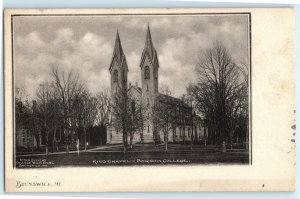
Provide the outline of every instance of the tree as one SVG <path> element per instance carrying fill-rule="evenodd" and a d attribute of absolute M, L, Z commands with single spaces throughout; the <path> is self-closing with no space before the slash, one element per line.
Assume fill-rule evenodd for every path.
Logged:
<path fill-rule="evenodd" d="M 51 73 L 54 87 L 54 88 L 57 94 L 60 104 L 62 116 L 62 122 L 63 134 L 65 135 L 66 143 L 66 151 L 68 154 L 70 141 L 72 142 L 74 139 L 74 129 L 72 128 L 76 122 L 76 121 L 73 116 L 74 116 L 73 107 L 73 102 L 74 104 L 76 98 L 78 98 L 84 90 L 84 84 L 80 82 L 79 75 L 71 71 L 66 74 L 63 70 L 59 71 L 57 67 L 52 69 Z"/>
<path fill-rule="evenodd" d="M 74 144 L 74 138 L 78 138 L 83 128 L 85 148 L 86 150 L 87 138 L 87 128 L 95 125 L 98 112 L 98 102 L 97 97 L 91 96 L 87 90 L 84 83 L 80 81 L 79 75 L 72 71 L 65 73 L 64 71 L 57 68 L 52 68 L 51 73 L 52 78 L 50 82 L 45 82 L 39 86 L 36 92 L 36 100 L 33 101 L 33 105 L 31 106 L 26 99 L 24 89 L 16 89 L 16 118 L 17 126 L 24 126 L 32 132 L 36 139 L 39 147 L 39 141 L 41 137 L 45 141 L 46 149 L 46 154 L 48 154 L 49 147 L 52 143 L 52 151 L 53 151 L 55 143 L 58 151 L 57 132 L 60 132 L 60 140 L 62 139 L 61 132 L 63 132 L 66 148 L 66 152 L 68 153 L 70 144 Z"/>
<path fill-rule="evenodd" d="M 52 151 L 53 149 L 54 141 L 56 141 L 56 133 L 59 127 L 59 122 L 61 118 L 60 111 L 60 106 L 53 86 L 46 82 L 46 83 L 40 85 L 37 90 L 36 94 L 37 98 L 37 102 L 34 102 L 33 106 L 34 122 L 40 124 L 41 130 L 42 135 L 45 137 L 46 145 L 46 154 L 48 154 L 48 151 L 50 143 L 52 144 Z"/>
<path fill-rule="evenodd" d="M 239 115 L 242 113 L 247 114 L 247 110 L 238 108 L 241 106 L 240 101 L 246 99 L 247 97 L 244 92 L 247 88 L 241 78 L 241 72 L 236 64 L 232 59 L 228 50 L 220 43 L 216 42 L 216 44 L 210 49 L 206 51 L 200 59 L 196 69 L 198 76 L 198 83 L 190 85 L 188 89 L 196 103 L 196 107 L 198 111 L 204 114 L 206 121 L 211 133 L 212 142 L 216 144 L 220 144 L 225 141 L 235 129 L 239 119 Z"/>
<path fill-rule="evenodd" d="M 161 100 L 159 96 L 157 99 L 156 97 L 155 103 L 153 109 L 153 118 L 156 131 L 158 132 L 161 130 L 163 131 L 164 137 L 165 149 L 167 152 L 168 148 L 168 139 L 169 131 L 173 129 L 175 127 L 173 126 L 176 121 L 176 115 L 175 110 L 172 104 L 168 104 L 165 100 Z"/>
<path fill-rule="evenodd" d="M 189 106 L 191 107 L 190 120 L 192 126 L 191 131 L 191 140 L 190 145 L 191 143 L 191 148 L 192 150 L 195 138 L 197 138 L 197 129 L 195 125 L 193 125 L 197 123 L 196 113 L 194 109 L 195 108 L 194 105 L 196 103 L 193 103 L 193 98 L 192 96 L 188 91 L 187 94 L 182 94 L 180 97 L 181 100 Z M 184 124 L 186 123 L 185 121 Z"/>
<path fill-rule="evenodd" d="M 132 144 L 134 133 L 138 131 L 138 130 L 142 130 L 144 122 L 144 117 L 141 104 L 137 103 L 136 102 L 132 97 L 128 95 L 128 93 L 127 89 L 121 89 L 119 88 L 112 96 L 112 124 L 114 128 L 119 130 L 122 132 L 123 138 L 124 152 L 128 151 L 127 150 L 128 144 L 128 134 L 130 138 L 130 142 L 129 144 L 130 148 L 132 148 Z"/>
<path fill-rule="evenodd" d="M 98 108 L 98 103 L 97 98 L 88 94 L 87 96 L 86 94 L 85 107 L 85 123 L 84 121 L 85 127 L 85 138 L 86 136 L 86 132 L 87 128 L 89 128 L 95 126 L 97 113 L 98 113 L 97 106 Z M 89 136 L 89 138 L 89 144 L 91 141 Z M 85 148 L 86 150 L 86 146 L 85 144 Z"/>
<path fill-rule="evenodd" d="M 104 89 L 104 90 L 99 92 L 96 96 L 97 103 L 97 108 L 95 109 L 97 112 L 95 119 L 97 124 L 101 126 L 106 126 L 111 124 L 111 117 L 112 107 L 111 100 L 108 89 Z"/>
<path fill-rule="evenodd" d="M 129 97 L 129 116 L 127 122 L 128 129 L 130 141 L 129 145 L 131 149 L 132 148 L 133 142 L 134 133 L 135 133 L 144 129 L 144 118 L 146 117 L 144 114 L 144 109 L 141 103 L 137 103 L 130 95 Z"/>
<path fill-rule="evenodd" d="M 112 124 L 114 127 L 114 129 L 120 130 L 122 133 L 123 138 L 124 154 L 127 150 L 128 145 L 127 136 L 128 136 L 127 123 L 128 117 L 129 115 L 127 110 L 131 110 L 130 109 L 128 106 L 128 100 L 127 89 L 121 89 L 119 88 L 112 96 L 112 116 L 113 114 Z"/>
<path fill-rule="evenodd" d="M 28 126 L 29 125 L 30 111 L 31 108 L 27 98 L 27 95 L 25 90 L 22 86 L 21 88 L 17 87 L 15 89 L 15 113 L 16 127 Z"/>
<path fill-rule="evenodd" d="M 94 126 L 96 119 L 97 113 L 98 111 L 97 110 L 98 102 L 96 97 L 92 97 L 85 89 L 77 98 L 75 101 L 76 101 L 74 109 L 75 109 L 77 113 L 77 117 L 78 130 L 81 126 L 83 127 L 84 137 L 84 143 L 85 151 L 87 148 L 87 128 Z"/>
<path fill-rule="evenodd" d="M 231 148 L 232 148 L 233 138 L 233 136 L 238 127 L 240 126 L 243 119 L 240 117 L 247 111 L 243 109 L 243 104 L 245 96 L 245 90 L 247 90 L 247 87 L 243 86 L 240 87 L 240 88 L 236 90 L 235 95 L 230 96 L 229 100 L 228 101 L 228 111 L 227 115 L 228 119 L 228 127 L 229 131 Z"/>
<path fill-rule="evenodd" d="M 241 100 L 241 107 L 239 117 L 240 117 L 239 121 L 240 125 L 239 125 L 242 131 L 242 132 L 246 132 L 244 134 L 246 145 L 246 149 L 248 149 L 249 145 L 249 117 L 248 113 L 249 107 L 248 101 L 249 97 L 249 75 L 248 68 L 245 64 L 241 64 L 239 67 L 240 70 L 242 75 L 242 86 L 241 91 L 242 95 Z"/>

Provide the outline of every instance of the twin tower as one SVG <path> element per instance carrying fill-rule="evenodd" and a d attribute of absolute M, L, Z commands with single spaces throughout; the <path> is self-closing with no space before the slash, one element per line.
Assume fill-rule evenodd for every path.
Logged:
<path fill-rule="evenodd" d="M 150 31 L 149 24 L 147 29 L 145 45 L 142 53 L 140 62 L 142 89 L 141 87 L 142 95 L 142 103 L 151 107 L 154 103 L 155 97 L 158 93 L 158 71 L 159 65 L 156 51 L 153 45 Z M 123 89 L 127 90 L 128 78 L 128 72 L 129 72 L 127 63 L 125 55 L 123 51 L 118 31 L 117 32 L 113 55 L 109 69 L 111 77 L 111 94 L 113 94 L 119 89 Z"/>

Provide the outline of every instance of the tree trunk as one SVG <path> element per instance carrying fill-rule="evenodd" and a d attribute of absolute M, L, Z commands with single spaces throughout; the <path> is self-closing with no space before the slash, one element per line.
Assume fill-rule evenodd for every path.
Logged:
<path fill-rule="evenodd" d="M 32 141 L 31 152 L 33 152 L 34 148 L 34 135 L 30 136 L 32 137 Z"/>
<path fill-rule="evenodd" d="M 183 144 L 185 144 L 185 127 L 184 125 L 183 132 Z"/>
<path fill-rule="evenodd" d="M 169 150 L 168 149 L 168 142 L 167 133 L 165 133 L 165 151 Z"/>
<path fill-rule="evenodd" d="M 193 127 L 195 128 L 195 139 L 194 137 L 195 141 L 196 145 L 198 142 L 197 128 L 197 126 Z"/>
<path fill-rule="evenodd" d="M 91 145 L 91 136 L 90 138 L 91 132 L 89 132 L 88 137 L 88 141 L 90 147 Z"/>
<path fill-rule="evenodd" d="M 127 134 L 123 132 L 123 141 L 124 149 L 124 153 L 128 152 L 127 151 Z"/>
<path fill-rule="evenodd" d="M 46 154 L 47 155 L 48 155 L 48 151 L 49 141 L 49 133 L 46 129 L 46 152 L 45 150 Z"/>
<path fill-rule="evenodd" d="M 176 130 L 176 126 L 175 129 L 175 133 L 173 128 L 173 144 L 175 142 L 175 138 Z"/>
<path fill-rule="evenodd" d="M 156 128 L 154 128 L 153 131 L 153 143 L 155 147 L 157 143 L 157 138 L 158 140 L 157 135 Z M 154 126 L 153 125 L 153 127 L 154 127 Z"/>
<path fill-rule="evenodd" d="M 249 133 L 248 128 L 249 128 L 247 123 L 246 134 L 246 146 L 245 147 L 247 151 L 249 148 Z"/>
<path fill-rule="evenodd" d="M 69 146 L 67 141 L 66 143 L 66 152 L 68 155 L 69 151 Z"/>
<path fill-rule="evenodd" d="M 45 150 L 46 154 L 47 156 L 48 154 L 48 149 L 49 141 L 48 136 L 47 134 L 46 141 L 46 152 Z"/>
<path fill-rule="evenodd" d="M 226 142 L 224 140 L 222 143 L 222 152 L 226 152 Z"/>
<path fill-rule="evenodd" d="M 168 132 L 166 127 L 165 129 L 164 135 L 165 139 L 165 151 L 169 150 L 168 149 Z"/>
<path fill-rule="evenodd" d="M 165 151 L 169 150 L 168 149 L 168 142 L 166 140 L 165 145 Z"/>
<path fill-rule="evenodd" d="M 214 130 L 214 145 L 217 145 L 217 130 Z"/>
<path fill-rule="evenodd" d="M 142 129 L 141 138 L 141 142 L 143 145 L 144 141 L 143 130 L 143 126 Z"/>
<path fill-rule="evenodd" d="M 54 152 L 55 144 L 55 139 L 53 139 L 52 142 L 52 148 L 51 146 L 52 150 L 52 154 Z"/>
<path fill-rule="evenodd" d="M 40 138 L 39 134 L 36 134 L 36 136 L 34 136 L 36 140 L 37 146 L 37 150 L 40 151 Z"/>
<path fill-rule="evenodd" d="M 52 154 L 54 151 L 56 141 L 57 143 L 56 138 L 56 134 L 57 128 L 55 125 L 54 130 L 54 132 L 52 142 Z"/>
<path fill-rule="evenodd" d="M 68 139 L 67 133 L 68 133 L 66 129 L 65 130 L 65 126 L 63 131 L 64 139 L 66 146 L 66 154 L 70 153 L 69 152 Z"/>
<path fill-rule="evenodd" d="M 230 146 L 232 150 L 233 146 L 233 136 L 232 131 L 230 137 L 230 141 L 231 145 L 230 143 L 231 146 Z"/>
<path fill-rule="evenodd" d="M 51 146 L 51 153 L 55 152 L 54 151 L 54 144 L 53 143 L 54 141 L 52 139 Z"/>
<path fill-rule="evenodd" d="M 193 129 L 194 127 L 192 125 L 191 132 L 191 151 L 193 148 L 194 137 L 193 134 Z"/>
<path fill-rule="evenodd" d="M 87 142 L 86 135 L 86 128 L 84 124 L 84 149 L 86 152 L 87 148 L 87 143 L 86 140 Z"/>
<path fill-rule="evenodd" d="M 133 136 L 133 132 L 130 132 L 130 148 L 132 148 Z"/>

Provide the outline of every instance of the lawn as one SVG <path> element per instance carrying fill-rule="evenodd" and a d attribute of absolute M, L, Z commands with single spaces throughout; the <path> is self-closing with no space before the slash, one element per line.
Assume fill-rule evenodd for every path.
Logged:
<path fill-rule="evenodd" d="M 46 168 L 50 167 L 81 166 L 115 166 L 138 165 L 173 165 L 204 164 L 249 164 L 249 155 L 247 151 L 243 150 L 229 150 L 224 153 L 219 149 L 215 147 L 205 147 L 193 146 L 193 149 L 189 146 L 179 146 L 170 145 L 168 151 L 163 150 L 164 146 L 163 145 L 155 147 L 153 146 L 141 146 L 137 145 L 124 154 L 122 146 L 113 146 L 103 149 L 98 149 L 86 151 L 81 151 L 79 154 L 74 152 L 68 154 L 64 153 L 58 154 L 50 154 L 47 156 L 42 154 L 23 157 L 21 156 L 17 156 L 16 163 L 17 168 L 34 168 L 41 167 Z"/>

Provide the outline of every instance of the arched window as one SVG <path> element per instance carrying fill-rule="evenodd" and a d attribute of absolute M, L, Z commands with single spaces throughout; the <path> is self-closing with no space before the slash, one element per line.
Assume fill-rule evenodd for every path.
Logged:
<path fill-rule="evenodd" d="M 149 66 L 145 66 L 145 74 L 144 75 L 145 79 L 150 79 L 150 71 Z"/>
<path fill-rule="evenodd" d="M 118 70 L 114 70 L 113 75 L 113 82 L 118 82 Z"/>

